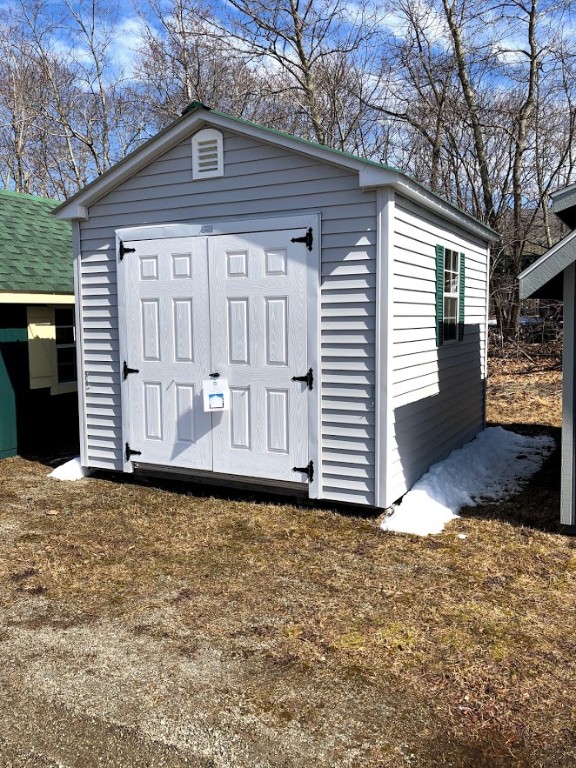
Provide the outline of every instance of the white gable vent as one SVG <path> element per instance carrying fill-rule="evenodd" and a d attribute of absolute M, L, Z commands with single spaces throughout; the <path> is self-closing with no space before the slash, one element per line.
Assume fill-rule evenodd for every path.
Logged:
<path fill-rule="evenodd" d="M 223 176 L 224 172 L 223 151 L 223 138 L 221 133 L 213 129 L 204 129 L 195 134 L 192 139 L 192 160 L 193 180 L 199 179 Z"/>

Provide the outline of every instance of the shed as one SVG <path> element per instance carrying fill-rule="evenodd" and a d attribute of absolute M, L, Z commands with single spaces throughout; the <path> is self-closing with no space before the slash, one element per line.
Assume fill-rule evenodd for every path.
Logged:
<path fill-rule="evenodd" d="M 75 357 L 73 271 L 71 226 L 66 222 L 58 221 L 50 214 L 57 205 L 57 201 L 0 189 L 0 459 L 21 452 L 41 453 L 66 447 L 74 448 L 78 441 L 78 417 Z"/>
<path fill-rule="evenodd" d="M 393 168 L 321 146 L 193 103 L 171 124 L 60 207 L 55 215 L 73 222 L 76 275 L 81 403 L 81 459 L 84 466 L 126 472 L 172 472 L 219 483 L 250 482 L 322 499 L 388 508 L 433 464 L 483 429 L 485 412 L 486 328 L 490 229 Z M 203 398 L 227 381 L 213 411 Z"/>
<path fill-rule="evenodd" d="M 575 374 L 576 352 L 576 183 L 551 194 L 552 204 L 551 209 L 570 230 L 568 234 L 519 275 L 520 298 L 532 297 L 564 300 L 563 320 L 563 388 L 561 460 L 562 464 L 560 522 L 567 532 L 576 534 L 576 434 L 575 425 L 576 381 Z"/>

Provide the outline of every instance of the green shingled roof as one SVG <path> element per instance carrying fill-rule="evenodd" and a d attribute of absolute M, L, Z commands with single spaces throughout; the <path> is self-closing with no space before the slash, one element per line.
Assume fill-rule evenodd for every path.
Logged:
<path fill-rule="evenodd" d="M 0 292 L 50 293 L 73 294 L 73 261 L 71 227 L 69 223 L 56 219 L 50 212 L 60 204 L 56 201 L 0 189 Z"/>

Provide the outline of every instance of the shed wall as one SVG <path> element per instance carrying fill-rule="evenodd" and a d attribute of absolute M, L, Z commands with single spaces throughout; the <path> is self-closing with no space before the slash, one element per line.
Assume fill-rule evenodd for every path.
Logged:
<path fill-rule="evenodd" d="M 396 197 L 392 241 L 393 266 L 391 280 L 392 324 L 390 348 L 392 352 L 391 389 L 391 412 L 389 422 L 387 504 L 394 503 L 434 463 L 444 458 L 450 451 L 471 439 L 483 428 L 485 415 L 486 343 L 486 323 L 488 276 L 488 256 L 486 244 L 453 227 L 448 228 L 445 222 L 407 199 Z M 435 250 L 437 244 L 465 253 L 465 328 L 463 340 L 437 345 L 435 312 L 436 292 L 436 263 Z"/>
<path fill-rule="evenodd" d="M 82 300 L 81 312 L 86 414 L 86 465 L 121 471 L 123 465 L 122 450 L 119 343 L 116 275 L 115 230 L 123 227 L 184 222 L 199 222 L 306 212 L 321 212 L 321 271 L 322 495 L 330 500 L 374 504 L 375 269 L 376 221 L 376 194 L 358 189 L 358 175 L 230 132 L 224 132 L 225 177 L 191 182 L 191 141 L 184 141 L 95 204 L 89 209 L 89 220 L 80 224 L 81 246 L 79 277 Z"/>

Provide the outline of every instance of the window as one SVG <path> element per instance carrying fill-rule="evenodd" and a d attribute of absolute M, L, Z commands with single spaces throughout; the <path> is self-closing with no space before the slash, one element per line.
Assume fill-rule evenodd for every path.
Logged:
<path fill-rule="evenodd" d="M 192 176 L 194 180 L 224 176 L 223 150 L 223 138 L 221 133 L 213 129 L 204 129 L 195 134 L 192 139 Z"/>
<path fill-rule="evenodd" d="M 440 344 L 462 340 L 464 336 L 464 308 L 465 272 L 465 255 L 454 250 L 438 245 L 436 249 L 436 323 L 437 343 Z"/>
<path fill-rule="evenodd" d="M 27 307 L 28 335 L 28 349 L 30 389 L 49 388 L 52 395 L 57 395 L 75 391 L 77 387 L 77 377 L 74 316 L 74 308 L 72 304 L 56 306 L 36 305 Z"/>
<path fill-rule="evenodd" d="M 77 378 L 74 315 L 74 308 L 57 308 L 54 313 L 55 317 L 56 347 L 56 375 L 57 383 L 60 384 L 75 382 Z"/>

